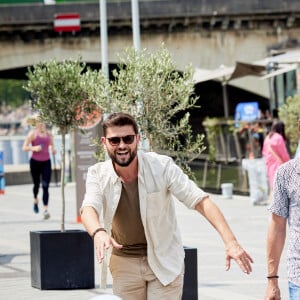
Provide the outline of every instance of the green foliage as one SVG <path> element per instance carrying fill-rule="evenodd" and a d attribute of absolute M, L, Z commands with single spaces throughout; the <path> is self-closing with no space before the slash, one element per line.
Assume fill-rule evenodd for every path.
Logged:
<path fill-rule="evenodd" d="M 284 122 L 285 126 L 285 133 L 289 140 L 292 153 L 295 153 L 298 143 L 299 137 L 299 133 L 297 129 L 297 122 L 300 117 L 300 94 L 298 94 L 292 97 L 288 97 L 286 101 L 279 109 L 279 115 L 280 119 Z"/>
<path fill-rule="evenodd" d="M 208 160 L 212 161 L 215 160 L 216 154 L 216 138 L 217 134 L 221 131 L 221 127 L 217 125 L 219 124 L 219 118 L 211 118 L 207 117 L 204 121 L 203 124 L 205 128 L 207 138 L 207 142 L 209 146 L 208 151 L 209 149 L 208 156 Z"/>
<path fill-rule="evenodd" d="M 4 103 L 12 107 L 18 107 L 24 104 L 27 95 L 26 91 L 24 91 L 23 87 L 24 81 L 20 80 L 4 79 L 0 79 L 0 103 Z"/>
<path fill-rule="evenodd" d="M 95 102 L 96 101 L 101 104 L 104 98 L 103 96 L 106 89 L 106 80 L 102 73 L 90 70 L 80 59 L 75 60 L 67 60 L 59 63 L 55 60 L 39 63 L 27 71 L 28 83 L 24 88 L 32 94 L 34 108 L 38 110 L 42 120 L 59 128 L 62 132 L 67 133 L 71 129 L 83 125 L 92 112 L 97 108 Z"/>
<path fill-rule="evenodd" d="M 191 67 L 187 67 L 183 74 L 176 71 L 176 67 L 172 61 L 170 55 L 163 46 L 157 53 L 151 54 L 145 50 L 138 52 L 133 49 L 128 49 L 124 51 L 124 55 L 119 57 L 120 61 L 117 70 L 113 71 L 114 80 L 110 84 L 109 94 L 110 104 L 107 108 L 108 112 L 124 111 L 133 115 L 136 119 L 142 134 L 142 137 L 148 141 L 150 151 L 165 152 L 172 156 L 179 165 L 190 175 L 192 174 L 188 164 L 193 160 L 198 157 L 203 150 L 202 142 L 203 138 L 201 135 L 193 136 L 191 127 L 189 123 L 189 115 L 188 110 L 196 107 L 197 98 L 193 96 L 194 92 L 193 71 Z"/>
<path fill-rule="evenodd" d="M 223 133 L 224 134 L 228 135 L 233 134 L 236 130 L 234 124 L 235 124 L 234 120 L 214 117 L 212 118 L 207 117 L 203 122 L 204 128 L 205 126 L 206 136 L 207 142 L 209 146 L 208 159 L 210 161 L 215 161 L 217 152 L 216 146 L 217 140 L 217 136 Z"/>
<path fill-rule="evenodd" d="M 96 99 L 99 104 L 106 101 L 107 81 L 102 72 L 92 71 L 86 67 L 80 58 L 76 60 L 68 60 L 61 62 L 53 60 L 36 64 L 33 68 L 27 71 L 28 81 L 24 88 L 33 96 L 33 107 L 38 110 L 41 120 L 59 128 L 62 136 L 62 157 L 61 180 L 62 204 L 62 212 L 61 231 L 64 231 L 65 209 L 64 181 L 65 167 L 65 135 L 71 128 L 75 128 L 84 124 L 88 121 L 92 121 L 91 116 L 97 116 L 91 113 L 100 108 L 95 104 Z"/>

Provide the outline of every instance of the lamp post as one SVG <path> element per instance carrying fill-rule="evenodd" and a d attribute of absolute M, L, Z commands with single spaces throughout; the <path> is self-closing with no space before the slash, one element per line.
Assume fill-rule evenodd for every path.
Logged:
<path fill-rule="evenodd" d="M 225 118 L 228 118 L 229 117 L 228 106 L 228 94 L 227 87 L 228 81 L 224 78 L 226 77 L 223 77 L 222 82 L 222 88 L 223 98 L 224 114 Z"/>
<path fill-rule="evenodd" d="M 131 0 L 132 23 L 133 37 L 133 41 L 134 49 L 138 52 L 140 52 L 141 48 L 140 33 L 140 26 L 139 9 L 138 0 Z M 142 149 L 146 150 L 147 152 L 149 149 L 149 142 L 143 132 L 141 132 L 141 143 Z M 143 102 L 139 99 L 137 103 L 138 111 L 140 113 L 142 113 L 143 109 Z"/>
<path fill-rule="evenodd" d="M 138 0 L 131 0 L 132 19 L 133 36 L 133 40 L 134 48 L 138 51 L 140 51 L 141 46 L 140 39 L 140 30 L 139 13 L 139 9 Z"/>
<path fill-rule="evenodd" d="M 109 76 L 108 64 L 107 51 L 107 39 L 107 15 L 106 4 L 106 0 L 99 0 L 99 6 L 100 26 L 100 33 L 101 53 L 101 58 L 102 70 L 104 74 L 108 79 Z"/>

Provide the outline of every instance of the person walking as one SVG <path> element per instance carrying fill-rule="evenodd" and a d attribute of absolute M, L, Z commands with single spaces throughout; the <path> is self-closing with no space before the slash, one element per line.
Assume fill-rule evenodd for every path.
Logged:
<path fill-rule="evenodd" d="M 264 140 L 262 153 L 265 160 L 267 174 L 269 185 L 269 202 L 271 202 L 273 187 L 274 177 L 277 170 L 280 165 L 290 159 L 290 156 L 286 144 L 285 127 L 283 121 L 276 121 L 272 126 L 270 131 Z"/>
<path fill-rule="evenodd" d="M 190 209 L 194 209 L 204 216 L 214 227 L 220 235 L 225 245 L 226 259 L 226 270 L 230 269 L 231 259 L 235 260 L 243 272 L 247 274 L 251 274 L 253 260 L 249 254 L 241 247 L 219 208 L 213 202 L 208 194 L 198 187 L 174 162 L 170 157 L 152 152 L 143 152 L 138 150 L 140 136 L 135 119 L 129 114 L 120 112 L 109 115 L 103 122 L 103 134 L 101 141 L 110 159 L 89 167 L 86 182 L 86 189 L 80 212 L 83 225 L 93 239 L 98 263 L 104 262 L 103 267 L 105 272 L 107 259 L 106 255 L 108 250 L 112 249 L 109 265 L 113 280 L 113 293 L 125 300 L 180 299 L 183 291 L 184 265 L 184 249 L 176 219 L 174 197 Z"/>
<path fill-rule="evenodd" d="M 43 194 L 42 196 L 44 212 L 43 215 L 44 219 L 50 218 L 50 213 L 48 212 L 49 194 L 49 186 L 51 178 L 51 162 L 49 149 L 50 147 L 53 155 L 57 154 L 54 146 L 53 137 L 51 133 L 47 129 L 45 123 L 39 120 L 39 117 L 34 117 L 29 121 L 35 128 L 30 131 L 27 136 L 23 144 L 23 151 L 29 152 L 30 151 L 32 152 L 30 160 L 30 169 L 31 175 L 33 182 L 33 188 L 34 202 L 33 209 L 35 213 L 39 213 L 39 203 L 38 195 L 41 182 L 42 184 Z"/>
<path fill-rule="evenodd" d="M 267 276 L 268 282 L 265 295 L 265 300 L 280 300 L 280 291 L 278 283 L 279 278 L 278 271 L 281 255 L 285 244 L 286 236 L 286 225 L 288 221 L 289 227 L 287 257 L 287 269 L 289 292 L 289 300 L 300 300 L 300 243 L 300 225 L 299 221 L 300 215 L 300 191 L 299 187 L 300 177 L 300 156 L 288 161 L 279 167 L 275 176 L 274 182 L 273 201 L 269 208 L 271 216 L 268 228 L 267 239 Z M 298 121 L 298 130 L 300 134 L 300 118 Z"/>

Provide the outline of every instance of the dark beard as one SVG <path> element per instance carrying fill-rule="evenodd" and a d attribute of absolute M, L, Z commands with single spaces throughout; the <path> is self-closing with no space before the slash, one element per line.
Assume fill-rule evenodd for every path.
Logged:
<path fill-rule="evenodd" d="M 114 153 L 109 152 L 109 151 L 107 152 L 109 156 L 113 162 L 114 163 L 119 166 L 121 167 L 125 167 L 129 166 L 136 156 L 137 155 L 137 151 L 135 149 L 131 154 L 128 160 L 128 161 L 123 162 L 118 160 L 117 159 Z"/>

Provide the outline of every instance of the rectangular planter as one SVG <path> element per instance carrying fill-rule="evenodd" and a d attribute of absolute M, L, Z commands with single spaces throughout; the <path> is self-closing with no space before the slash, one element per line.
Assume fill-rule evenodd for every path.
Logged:
<path fill-rule="evenodd" d="M 91 238 L 86 231 L 78 230 L 68 230 L 64 232 L 58 231 L 30 231 L 30 238 L 31 262 L 31 286 L 37 288 L 44 290 L 51 289 L 87 289 L 95 287 L 94 254 L 94 246 Z"/>

